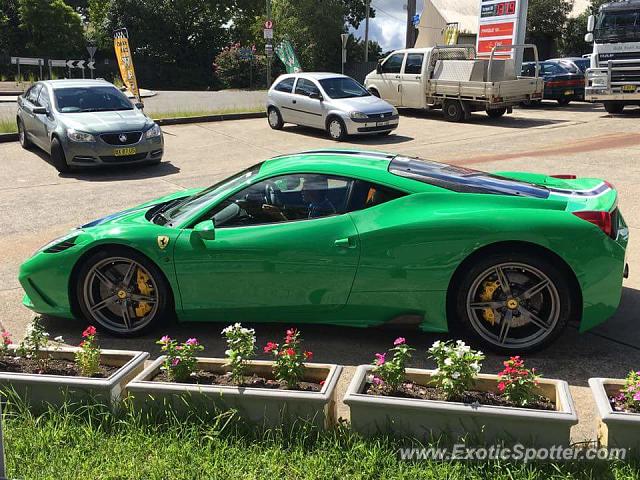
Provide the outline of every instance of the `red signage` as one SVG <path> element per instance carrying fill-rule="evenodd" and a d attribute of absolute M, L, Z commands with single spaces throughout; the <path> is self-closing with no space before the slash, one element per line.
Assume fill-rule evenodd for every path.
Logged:
<path fill-rule="evenodd" d="M 515 27 L 514 22 L 507 22 L 505 23 L 496 23 L 481 25 L 479 33 L 480 38 L 499 37 L 513 37 Z"/>

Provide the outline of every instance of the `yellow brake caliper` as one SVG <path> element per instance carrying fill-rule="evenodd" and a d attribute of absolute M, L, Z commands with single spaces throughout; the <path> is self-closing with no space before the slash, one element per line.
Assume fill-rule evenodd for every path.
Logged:
<path fill-rule="evenodd" d="M 149 276 L 138 267 L 137 274 L 137 284 L 139 292 L 142 295 L 149 296 L 154 290 L 150 287 Z M 151 310 L 151 306 L 146 302 L 140 301 L 135 309 L 135 313 L 138 318 L 143 317 Z"/>
<path fill-rule="evenodd" d="M 484 289 L 480 295 L 480 300 L 483 302 L 488 302 L 492 301 L 495 292 L 499 286 L 499 282 L 484 281 L 483 285 L 483 289 Z M 496 322 L 494 310 L 488 307 L 482 310 L 482 315 L 485 321 L 489 323 L 493 326 Z"/>

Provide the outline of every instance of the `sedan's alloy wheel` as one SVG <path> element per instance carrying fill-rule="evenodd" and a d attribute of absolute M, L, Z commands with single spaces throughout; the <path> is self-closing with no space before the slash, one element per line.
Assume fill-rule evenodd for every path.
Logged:
<path fill-rule="evenodd" d="M 342 125 L 340 121 L 336 119 L 335 119 L 330 122 L 329 128 L 329 132 L 332 138 L 336 139 L 340 139 L 342 137 L 343 133 L 343 129 Z"/>
<path fill-rule="evenodd" d="M 159 291 L 157 283 L 152 274 L 142 265 L 136 261 L 125 257 L 108 257 L 93 265 L 89 270 L 84 280 L 82 290 L 84 302 L 91 317 L 101 325 L 111 331 L 124 334 L 136 332 L 147 326 L 153 319 L 157 312 L 159 303 Z"/>
<path fill-rule="evenodd" d="M 279 123 L 279 119 L 277 111 L 274 109 L 270 109 L 268 117 L 269 122 L 271 127 L 275 128 L 278 124 Z"/>
<path fill-rule="evenodd" d="M 484 340 L 499 348 L 508 349 L 528 348 L 539 344 L 552 334 L 560 319 L 561 311 L 558 289 L 550 277 L 537 268 L 524 263 L 508 262 L 490 267 L 476 277 L 467 293 L 466 306 L 468 317 L 473 328 Z"/>

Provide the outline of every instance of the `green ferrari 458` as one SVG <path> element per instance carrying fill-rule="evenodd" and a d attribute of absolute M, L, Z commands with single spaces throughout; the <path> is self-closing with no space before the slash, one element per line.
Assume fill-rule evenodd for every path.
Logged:
<path fill-rule="evenodd" d="M 608 183 L 598 179 L 513 172 L 490 173 L 386 153 L 340 150 L 321 150 L 277 157 L 256 165 L 206 189 L 186 190 L 86 224 L 45 246 L 23 264 L 18 277 L 26 293 L 23 304 L 37 312 L 62 317 L 81 317 L 116 335 L 136 335 L 175 315 L 181 321 L 307 322 L 363 327 L 392 323 L 414 324 L 428 332 L 445 332 L 458 327 L 497 351 L 520 352 L 541 348 L 557 338 L 569 321 L 579 322 L 581 332 L 602 323 L 616 311 L 620 301 L 629 231 L 617 207 L 617 191 Z"/>

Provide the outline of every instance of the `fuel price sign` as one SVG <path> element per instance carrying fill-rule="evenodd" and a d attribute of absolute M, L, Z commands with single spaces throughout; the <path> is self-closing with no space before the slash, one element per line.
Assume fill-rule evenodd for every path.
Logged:
<path fill-rule="evenodd" d="M 489 56 L 494 47 L 498 46 L 524 43 L 526 28 L 526 17 L 528 4 L 527 0 L 480 0 L 479 24 L 477 46 L 477 52 L 479 56 Z M 514 58 L 514 51 L 505 49 L 496 51 L 495 55 L 504 58 Z M 515 52 L 516 57 L 521 57 L 522 52 Z"/>

